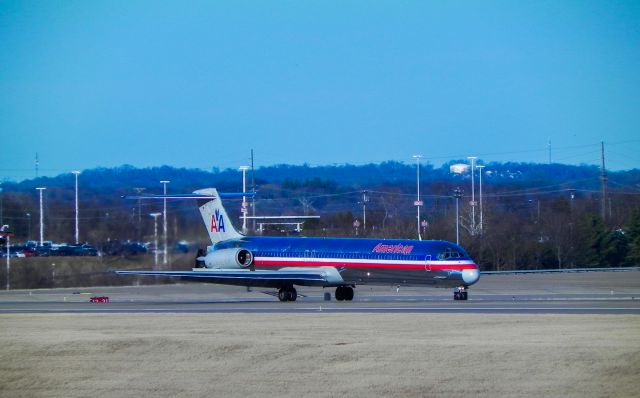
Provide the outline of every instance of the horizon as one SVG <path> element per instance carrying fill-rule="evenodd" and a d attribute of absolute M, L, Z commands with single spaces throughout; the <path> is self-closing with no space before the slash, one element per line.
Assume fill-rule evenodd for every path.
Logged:
<path fill-rule="evenodd" d="M 246 166 L 252 164 L 250 155 L 245 162 L 223 167 L 213 164 L 208 167 L 202 167 L 185 165 L 181 166 L 166 163 L 162 164 L 137 165 L 129 163 L 109 166 L 99 165 L 82 169 L 73 169 L 81 172 L 103 168 L 112 169 L 130 166 L 139 169 L 170 167 L 177 169 L 189 169 L 207 171 L 211 172 L 215 170 L 221 171 L 230 170 L 236 170 L 241 166 Z M 255 169 L 265 168 L 283 165 L 288 166 L 329 167 L 334 166 L 362 166 L 372 164 L 377 165 L 387 162 L 396 162 L 410 166 L 415 164 L 415 160 L 412 156 L 409 160 L 403 160 L 391 159 L 376 161 L 320 163 L 316 164 L 308 163 L 289 163 L 285 162 L 256 165 Z M 542 165 L 585 166 L 601 167 L 600 161 L 591 163 L 570 163 L 550 161 L 544 162 L 505 159 L 501 160 L 488 160 L 483 157 L 493 155 L 491 154 L 474 155 L 477 157 L 476 164 L 509 163 Z M 15 180 L 5 176 L 0 181 L 16 183 L 41 177 L 56 177 L 66 174 L 72 173 L 73 170 L 66 171 L 54 168 L 40 167 L 40 158 L 38 153 L 38 158 L 34 157 L 34 167 L 31 171 L 34 175 L 25 177 L 19 180 Z M 470 164 L 466 156 L 451 157 L 438 163 L 432 162 L 431 159 L 442 159 L 446 157 L 428 158 L 422 155 L 421 166 L 431 165 L 435 170 L 453 162 Z M 567 150 L 590 148 L 598 148 L 599 155 L 601 142 L 596 144 L 575 146 L 560 149 Z M 619 172 L 637 170 L 640 166 L 618 169 L 610 168 L 605 165 L 605 170 Z M 548 148 L 531 151 L 516 151 L 523 153 L 547 151 L 547 157 L 550 152 Z M 640 140 L 631 140 L 613 144 L 624 145 L 630 142 L 640 142 Z M 606 142 L 605 144 L 605 164 L 606 162 Z M 27 174 L 25 169 L 20 173 Z M 38 159 L 38 166 L 35 165 Z"/>
<path fill-rule="evenodd" d="M 178 171 L 210 173 L 214 175 L 230 173 L 241 174 L 241 170 L 235 167 L 221 168 L 213 167 L 208 169 L 187 167 L 176 167 L 168 164 L 153 166 L 138 167 L 130 164 L 124 164 L 119 166 L 109 167 L 101 167 L 79 170 L 80 179 L 86 172 L 119 171 L 154 171 L 158 169 L 167 168 L 171 171 Z M 599 165 L 587 164 L 546 163 L 502 161 L 494 161 L 488 162 L 478 159 L 475 164 L 487 167 L 484 171 L 488 178 L 492 167 L 499 169 L 511 164 L 523 167 L 546 167 L 559 167 L 596 169 L 599 173 L 601 169 Z M 255 171 L 259 172 L 264 169 L 283 167 L 316 169 L 323 168 L 382 166 L 386 163 L 398 163 L 410 169 L 415 169 L 417 163 L 391 161 L 373 162 L 359 164 L 345 163 L 326 164 L 320 165 L 301 164 L 297 165 L 284 163 L 269 165 L 262 165 L 255 167 Z M 435 172 L 448 168 L 451 176 L 458 175 L 470 176 L 470 167 L 461 172 L 451 171 L 450 166 L 462 164 L 470 166 L 469 160 L 461 159 L 453 159 L 438 165 L 426 162 L 419 163 L 422 171 L 427 173 L 429 168 Z M 13 184 L 18 185 L 35 181 L 41 179 L 56 179 L 73 176 L 72 172 L 50 175 L 41 175 L 23 179 L 18 181 L 6 179 L 0 182 L 0 193 L 4 184 Z M 625 170 L 606 170 L 607 173 L 629 173 L 640 170 L 640 168 Z M 504 171 L 515 172 L 519 169 L 509 169 Z M 328 177 L 327 181 L 333 180 Z M 476 174 L 480 171 L 476 170 Z"/>

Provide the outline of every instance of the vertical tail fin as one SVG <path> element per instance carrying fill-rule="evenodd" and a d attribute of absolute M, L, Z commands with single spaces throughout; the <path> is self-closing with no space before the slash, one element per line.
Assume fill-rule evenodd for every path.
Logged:
<path fill-rule="evenodd" d="M 209 188 L 193 191 L 196 194 L 211 196 L 213 198 L 198 199 L 198 203 L 199 209 L 210 238 L 213 244 L 222 241 L 230 239 L 239 238 L 243 236 L 235 229 L 222 204 L 220 196 L 215 188 Z"/>

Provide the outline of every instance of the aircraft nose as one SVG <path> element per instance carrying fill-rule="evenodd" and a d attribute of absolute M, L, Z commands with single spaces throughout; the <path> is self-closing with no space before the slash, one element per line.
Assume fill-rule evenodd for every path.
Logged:
<path fill-rule="evenodd" d="M 466 269 L 462 271 L 462 279 L 466 285 L 471 285 L 475 283 L 479 280 L 479 271 L 476 267 L 476 269 Z"/>

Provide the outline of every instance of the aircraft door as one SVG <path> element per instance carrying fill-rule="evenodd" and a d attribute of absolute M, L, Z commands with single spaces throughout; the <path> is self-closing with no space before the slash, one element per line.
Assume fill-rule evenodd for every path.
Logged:
<path fill-rule="evenodd" d="M 425 259 L 425 271 L 430 272 L 431 270 L 431 255 L 427 255 Z"/>

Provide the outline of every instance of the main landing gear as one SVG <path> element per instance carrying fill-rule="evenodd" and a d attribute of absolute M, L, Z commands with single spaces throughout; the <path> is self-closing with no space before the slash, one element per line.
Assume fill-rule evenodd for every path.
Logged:
<path fill-rule="evenodd" d="M 335 292 L 335 296 L 336 300 L 341 301 L 349 301 L 353 300 L 354 294 L 353 288 L 350 286 L 338 286 Z"/>
<path fill-rule="evenodd" d="M 467 292 L 465 286 L 461 286 L 454 289 L 454 300 L 465 300 L 465 302 L 468 298 Z"/>
<path fill-rule="evenodd" d="M 338 286 L 335 292 L 335 296 L 336 300 L 341 301 L 349 301 L 353 300 L 354 296 L 354 291 L 352 286 Z M 296 289 L 292 286 L 286 286 L 279 289 L 278 294 L 278 298 L 281 302 L 292 301 L 296 301 L 297 297 L 297 293 Z"/>
<path fill-rule="evenodd" d="M 278 292 L 278 296 L 279 300 L 283 302 L 288 301 L 296 301 L 297 297 L 297 293 L 296 289 L 292 286 L 288 286 L 290 287 L 285 287 L 281 288 Z"/>

